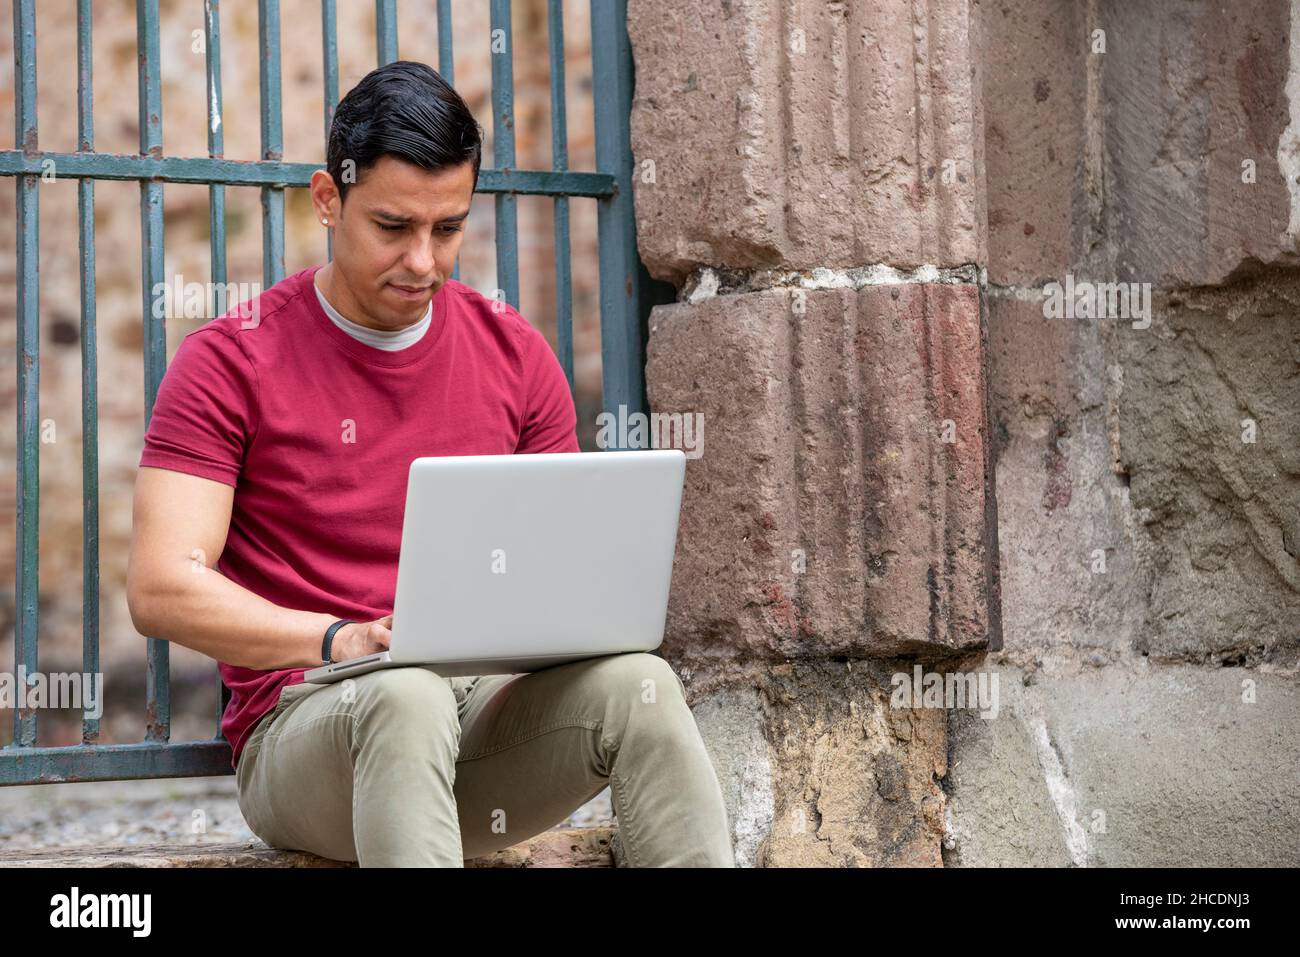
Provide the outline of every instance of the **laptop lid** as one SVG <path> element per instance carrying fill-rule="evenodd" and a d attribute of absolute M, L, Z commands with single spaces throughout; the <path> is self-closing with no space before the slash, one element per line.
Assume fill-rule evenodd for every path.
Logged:
<path fill-rule="evenodd" d="M 599 654 L 654 650 L 663 638 L 685 468 L 685 455 L 680 449 L 418 458 L 410 465 L 394 613 L 392 651 L 394 660 L 423 663 L 544 654 Z"/>

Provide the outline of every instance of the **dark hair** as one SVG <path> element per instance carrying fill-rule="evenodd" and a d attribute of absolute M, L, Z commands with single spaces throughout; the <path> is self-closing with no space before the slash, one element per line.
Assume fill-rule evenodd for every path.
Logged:
<path fill-rule="evenodd" d="M 482 130 L 461 96 L 434 69 L 417 61 L 397 60 L 369 72 L 338 104 L 330 126 L 327 154 L 327 168 L 343 201 L 350 184 L 343 177 L 343 163 L 350 159 L 355 165 L 353 183 L 358 182 L 363 170 L 374 165 L 382 154 L 391 154 L 431 171 L 472 161 L 475 187 L 480 173 Z"/>

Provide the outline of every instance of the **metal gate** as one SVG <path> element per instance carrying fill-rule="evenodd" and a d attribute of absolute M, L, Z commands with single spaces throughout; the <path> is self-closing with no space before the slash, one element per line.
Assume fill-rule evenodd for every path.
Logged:
<path fill-rule="evenodd" d="M 98 460 L 94 218 L 94 180 L 133 180 L 140 183 L 146 427 L 168 361 L 164 319 L 155 316 L 151 293 L 164 278 L 163 194 L 166 182 L 209 185 L 211 280 L 217 289 L 226 286 L 225 187 L 261 188 L 264 289 L 284 278 L 285 189 L 308 187 L 311 174 L 322 165 L 282 162 L 279 0 L 259 0 L 261 160 L 240 162 L 223 158 L 222 110 L 219 0 L 205 0 L 208 157 L 163 156 L 158 0 L 137 0 L 139 155 L 101 154 L 94 150 L 90 0 L 77 2 L 78 150 L 71 153 L 42 152 L 37 146 L 35 0 L 14 0 L 16 149 L 0 151 L 0 174 L 14 177 L 17 191 L 17 543 L 15 675 L 38 673 L 38 378 L 39 374 L 38 209 L 42 173 L 78 179 L 81 309 L 84 519 L 83 671 L 94 676 L 99 666 Z M 489 0 L 492 35 L 505 40 L 505 53 L 492 55 L 493 167 L 482 169 L 476 192 L 494 194 L 498 285 L 511 305 L 519 307 L 516 195 L 548 195 L 554 200 L 559 357 L 572 389 L 573 371 L 568 196 L 597 200 L 604 410 L 645 411 L 644 354 L 646 317 L 653 302 L 666 300 L 666 287 L 650 279 L 636 253 L 629 129 L 634 71 L 626 28 L 626 0 L 589 0 L 592 41 L 596 173 L 567 170 L 562 0 L 548 0 L 553 170 L 516 170 L 510 0 Z M 84 716 L 82 745 L 38 748 L 36 710 L 15 709 L 14 741 L 0 751 L 0 785 L 71 781 L 230 774 L 231 751 L 219 728 L 228 693 L 221 682 L 215 739 L 169 744 L 171 720 L 168 642 L 147 638 L 146 738 L 136 744 L 99 744 L 99 720 Z M 336 3 L 321 0 L 326 138 L 338 95 Z M 380 65 L 398 59 L 396 0 L 376 0 L 377 58 Z M 453 84 L 451 0 L 436 0 L 440 75 Z"/>

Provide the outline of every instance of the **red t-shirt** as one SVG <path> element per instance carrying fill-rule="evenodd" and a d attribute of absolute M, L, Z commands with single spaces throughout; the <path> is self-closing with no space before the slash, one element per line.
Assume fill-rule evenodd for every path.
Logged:
<path fill-rule="evenodd" d="M 279 606 L 366 622 L 389 615 L 393 608 L 409 463 L 419 456 L 577 452 L 575 409 L 564 372 L 544 336 L 511 307 L 450 279 L 433 298 L 431 325 L 415 344 L 393 352 L 355 340 L 324 313 L 312 287 L 316 265 L 291 276 L 260 294 L 255 311 L 243 304 L 184 337 L 160 385 L 139 465 L 185 472 L 235 487 L 229 532 L 217 569 L 231 580 Z M 219 662 L 220 675 L 233 694 L 220 722 L 236 766 L 246 738 L 288 684 L 301 682 L 306 668 L 257 670 Z"/>

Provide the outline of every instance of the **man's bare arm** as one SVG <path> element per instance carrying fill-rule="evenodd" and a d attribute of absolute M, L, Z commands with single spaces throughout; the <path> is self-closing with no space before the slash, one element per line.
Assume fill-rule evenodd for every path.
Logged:
<path fill-rule="evenodd" d="M 134 625 L 143 635 L 173 641 L 228 664 L 261 670 L 319 666 L 322 637 L 336 616 L 279 607 L 227 578 L 214 568 L 224 548 L 231 517 L 234 488 L 219 482 L 165 469 L 141 467 L 136 478 L 133 518 L 134 525 L 127 575 L 128 608 Z M 334 660 L 357 656 L 374 644 L 387 644 L 369 637 L 368 625 L 347 625 L 336 635 Z"/>

